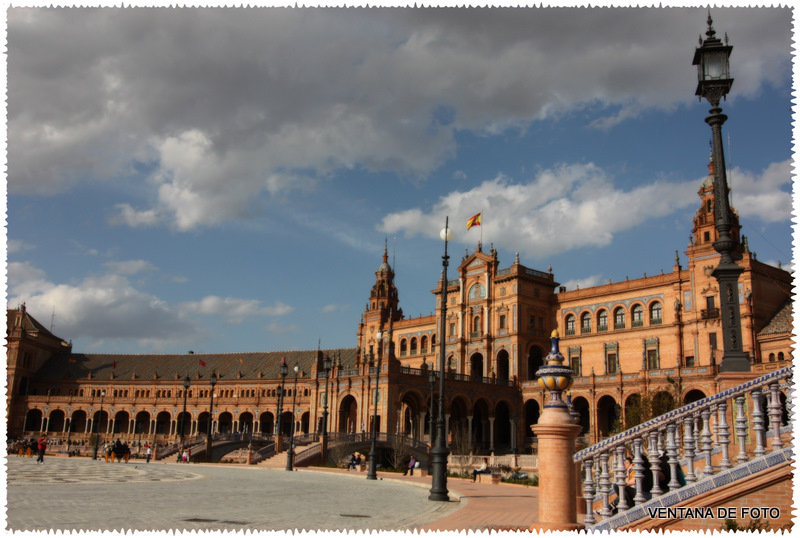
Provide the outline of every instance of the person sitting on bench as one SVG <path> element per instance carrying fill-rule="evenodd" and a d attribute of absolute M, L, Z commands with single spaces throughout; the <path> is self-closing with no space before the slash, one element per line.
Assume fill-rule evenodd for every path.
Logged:
<path fill-rule="evenodd" d="M 475 482 L 476 478 L 478 474 L 483 474 L 487 473 L 488 465 L 488 459 L 484 457 L 481 466 L 477 468 L 473 469 L 472 481 Z"/>

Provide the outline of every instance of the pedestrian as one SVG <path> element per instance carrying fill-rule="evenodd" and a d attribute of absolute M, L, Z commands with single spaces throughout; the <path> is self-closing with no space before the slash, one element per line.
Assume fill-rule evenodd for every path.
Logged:
<path fill-rule="evenodd" d="M 413 472 L 416 465 L 416 460 L 414 456 L 412 455 L 409 462 L 407 467 L 403 474 L 405 476 L 407 473 L 413 476 Z"/>
<path fill-rule="evenodd" d="M 488 459 L 484 456 L 481 466 L 477 468 L 473 469 L 472 476 L 472 480 L 474 484 L 475 481 L 478 474 L 483 474 L 487 473 L 488 467 Z"/>
<path fill-rule="evenodd" d="M 146 449 L 146 463 L 149 463 L 152 455 L 151 448 L 148 443 L 145 445 Z"/>
<path fill-rule="evenodd" d="M 47 437 L 44 433 L 38 440 L 37 447 L 38 451 L 37 464 L 44 464 L 43 458 L 47 447 Z"/>

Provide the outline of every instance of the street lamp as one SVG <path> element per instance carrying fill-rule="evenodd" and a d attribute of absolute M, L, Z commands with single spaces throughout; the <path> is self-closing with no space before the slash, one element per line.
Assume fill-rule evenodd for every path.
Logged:
<path fill-rule="evenodd" d="M 433 442 L 435 434 L 434 409 L 434 393 L 436 377 L 435 371 L 431 368 L 429 375 L 429 382 L 431 386 L 430 406 L 429 410 L 430 434 L 429 432 L 431 448 L 433 446 Z"/>
<path fill-rule="evenodd" d="M 190 386 L 190 380 L 187 374 L 184 380 L 183 387 L 184 385 L 184 393 L 183 412 L 181 416 L 180 427 L 181 428 L 180 435 L 180 447 L 182 451 L 184 447 L 185 428 L 187 401 L 188 390 Z"/>
<path fill-rule="evenodd" d="M 213 403 L 214 391 L 217 380 L 216 375 L 212 374 L 210 381 L 211 386 L 210 397 L 209 417 L 208 422 L 207 442 L 206 451 L 207 461 L 210 462 L 212 461 L 212 439 L 213 417 Z"/>
<path fill-rule="evenodd" d="M 99 430 L 100 422 L 103 410 L 103 405 L 105 393 L 104 389 L 101 393 L 101 403 L 100 410 L 97 416 L 97 423 L 95 427 L 95 442 L 93 454 L 93 459 L 97 460 L 98 447 L 99 439 Z"/>
<path fill-rule="evenodd" d="M 436 428 L 435 445 L 431 452 L 432 486 L 430 490 L 429 500 L 436 501 L 449 501 L 447 486 L 447 459 L 449 451 L 446 445 L 445 434 L 445 418 L 444 414 L 445 394 L 445 375 L 447 295 L 447 270 L 449 258 L 447 251 L 447 245 L 453 234 L 448 225 L 450 217 L 446 217 L 446 225 L 439 235 L 444 242 L 444 254 L 442 258 L 442 275 L 441 318 L 439 347 L 439 372 L 440 380 L 438 410 Z"/>
<path fill-rule="evenodd" d="M 724 158 L 721 128 L 727 117 L 718 105 L 730 90 L 733 82 L 729 70 L 729 58 L 733 47 L 727 44 L 727 35 L 724 44 L 715 34 L 709 12 L 707 23 L 706 39 L 699 38 L 701 46 L 695 49 L 693 64 L 698 66 L 698 82 L 696 93 L 701 101 L 704 96 L 712 106 L 710 114 L 705 120 L 712 129 L 714 180 L 714 208 L 715 222 L 718 238 L 712 245 L 720 255 L 720 262 L 712 274 L 718 281 L 720 292 L 720 305 L 723 335 L 723 356 L 719 368 L 719 372 L 750 372 L 750 361 L 742 349 L 741 319 L 738 298 L 738 279 L 744 269 L 735 263 L 733 255 L 739 245 L 738 238 L 731 235 L 732 223 Z"/>
<path fill-rule="evenodd" d="M 299 365 L 296 363 L 293 369 L 294 371 L 294 382 L 293 395 L 292 410 L 291 414 L 292 418 L 291 435 L 289 442 L 289 448 L 287 452 L 287 462 L 285 471 L 293 471 L 294 443 L 293 439 L 295 434 L 295 413 L 297 390 L 297 382 L 299 371 Z"/>
<path fill-rule="evenodd" d="M 283 358 L 280 367 L 281 384 L 279 389 L 278 398 L 277 421 L 276 419 L 275 429 L 276 443 L 278 443 L 281 432 L 281 425 L 283 409 L 283 403 L 285 379 L 288 374 L 288 366 L 286 365 L 285 358 Z"/>
<path fill-rule="evenodd" d="M 376 444 L 377 440 L 377 436 L 378 392 L 378 383 L 380 370 L 381 358 L 383 346 L 382 342 L 383 334 L 380 330 L 376 335 L 379 345 L 374 391 L 374 406 L 372 424 L 372 429 L 371 442 L 369 456 L 370 460 L 367 477 L 368 480 L 377 480 L 377 448 Z"/>
<path fill-rule="evenodd" d="M 330 356 L 326 354 L 323 364 L 325 375 L 325 395 L 323 405 L 323 412 L 322 416 L 323 420 L 322 429 L 322 453 L 323 463 L 327 464 L 327 450 L 328 420 L 328 385 L 331 368 L 331 361 Z"/>

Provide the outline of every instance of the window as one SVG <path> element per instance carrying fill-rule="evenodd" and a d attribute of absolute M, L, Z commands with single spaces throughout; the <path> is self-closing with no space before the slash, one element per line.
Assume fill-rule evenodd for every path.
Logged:
<path fill-rule="evenodd" d="M 567 336 L 574 335 L 575 333 L 575 316 L 573 315 L 568 315 L 565 321 L 566 331 L 565 331 Z"/>
<path fill-rule="evenodd" d="M 407 341 L 403 338 L 400 343 L 400 355 L 402 356 L 406 356 L 407 354 Z"/>
<path fill-rule="evenodd" d="M 578 356 L 574 356 L 570 357 L 570 367 L 574 372 L 576 376 L 581 376 L 581 358 L 578 354 Z"/>
<path fill-rule="evenodd" d="M 711 349 L 717 349 L 717 334 L 715 333 L 709 333 L 709 345 Z"/>
<path fill-rule="evenodd" d="M 648 349 L 647 352 L 648 369 L 659 369 L 659 364 L 658 349 Z"/>
<path fill-rule="evenodd" d="M 778 361 L 783 361 L 785 360 L 784 356 L 785 357 L 783 352 L 779 352 L 778 355 Z"/>
<path fill-rule="evenodd" d="M 581 315 L 581 333 L 583 334 L 591 332 L 591 314 L 587 312 Z"/>
<path fill-rule="evenodd" d="M 597 331 L 608 331 L 608 312 L 605 310 L 601 310 L 598 316 Z"/>
<path fill-rule="evenodd" d="M 660 302 L 653 302 L 650 307 L 650 325 L 657 325 L 662 323 L 662 307 Z"/>
<path fill-rule="evenodd" d="M 616 330 L 621 329 L 625 329 L 625 311 L 621 306 L 614 311 L 614 329 Z"/>
<path fill-rule="evenodd" d="M 617 353 L 608 353 L 606 356 L 606 374 L 615 374 L 617 371 Z"/>
<path fill-rule="evenodd" d="M 688 367 L 694 367 L 695 365 L 695 357 L 693 356 L 687 356 L 685 359 L 685 366 Z"/>
<path fill-rule="evenodd" d="M 410 354 L 412 355 L 416 355 L 417 353 L 417 341 L 416 337 L 411 339 L 410 348 Z"/>
<path fill-rule="evenodd" d="M 636 304 L 632 309 L 632 327 L 641 327 L 643 324 L 643 306 Z"/>
<path fill-rule="evenodd" d="M 451 322 L 449 325 L 449 336 L 453 337 L 456 336 L 456 326 L 455 322 Z"/>
<path fill-rule="evenodd" d="M 421 349 L 421 353 L 427 353 L 428 349 L 428 343 L 427 336 L 422 336 L 421 339 L 421 345 L 420 343 Z"/>
<path fill-rule="evenodd" d="M 481 328 L 481 321 L 480 316 L 476 316 L 473 318 L 472 329 L 472 335 L 473 337 L 480 336 Z"/>
<path fill-rule="evenodd" d="M 775 362 L 775 355 L 774 353 L 770 353 L 769 356 L 769 362 Z"/>
<path fill-rule="evenodd" d="M 501 330 L 505 330 L 506 328 L 506 314 L 505 316 L 504 314 L 499 316 L 499 329 Z"/>

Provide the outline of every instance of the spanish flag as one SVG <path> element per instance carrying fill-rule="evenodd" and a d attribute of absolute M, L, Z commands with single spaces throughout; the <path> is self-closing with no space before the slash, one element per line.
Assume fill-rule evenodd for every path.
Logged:
<path fill-rule="evenodd" d="M 467 230 L 474 226 L 480 226 L 481 224 L 481 213 L 479 213 L 469 219 L 467 223 Z"/>

